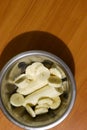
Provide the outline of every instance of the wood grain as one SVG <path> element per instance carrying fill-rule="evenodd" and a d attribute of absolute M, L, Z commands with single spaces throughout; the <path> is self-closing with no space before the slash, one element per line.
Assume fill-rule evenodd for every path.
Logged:
<path fill-rule="evenodd" d="M 82 130 L 86 130 L 87 128 L 87 76 L 87 0 L 35 0 L 13 0 L 15 1 L 7 0 L 3 0 L 1 1 L 0 2 L 0 60 L 0 65 L 4 65 L 6 61 L 3 61 L 3 58 L 5 58 L 5 54 L 7 54 L 13 51 L 12 45 L 8 47 L 13 39 L 19 35 L 25 33 L 25 32 L 36 31 L 40 31 L 47 32 L 57 37 L 62 40 L 71 53 L 74 60 L 75 76 L 77 87 L 77 95 L 75 104 L 73 109 L 69 116 L 60 124 L 52 129 L 53 130 Z M 9 121 L 3 114 L 0 109 L 0 130 L 22 130 L 22 129 L 16 126 Z M 57 49 L 54 45 L 54 51 L 58 52 L 59 47 Z M 50 43 L 48 46 L 50 49 L 52 46 L 53 48 L 54 43 L 53 42 L 50 48 Z M 11 49 L 5 52 L 6 48 L 7 48 Z M 61 49 L 61 53 L 63 53 L 65 51 Z M 29 40 L 32 41 L 32 35 Z M 45 51 L 46 47 L 43 46 Z M 32 47 L 28 48 L 32 50 Z M 27 49 L 27 45 L 26 43 L 26 47 Z M 10 56 L 9 54 L 9 58 L 11 58 Z M 34 44 L 32 43 L 33 44 L 29 46 L 31 46 Z"/>

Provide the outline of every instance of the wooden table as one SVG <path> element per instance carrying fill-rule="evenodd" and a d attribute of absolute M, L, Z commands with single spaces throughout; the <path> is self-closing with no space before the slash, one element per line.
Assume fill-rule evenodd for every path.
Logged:
<path fill-rule="evenodd" d="M 75 104 L 72 111 L 66 119 L 60 124 L 52 129 L 53 130 L 86 130 L 87 128 L 87 0 L 11 0 L 4 0 L 0 1 L 0 70 L 8 60 L 15 55 L 21 52 L 34 49 L 40 49 L 44 50 L 49 51 L 61 57 L 68 65 L 71 69 L 74 76 L 75 76 L 77 87 L 77 95 Z M 22 129 L 16 126 L 7 119 L 3 114 L 1 110 L 0 111 L 0 130 L 22 130 Z"/>

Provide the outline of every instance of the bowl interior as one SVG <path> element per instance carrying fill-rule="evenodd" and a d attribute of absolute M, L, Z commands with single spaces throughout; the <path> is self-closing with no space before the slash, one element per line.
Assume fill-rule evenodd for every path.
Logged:
<path fill-rule="evenodd" d="M 5 110 L 6 110 L 8 116 L 9 116 L 15 121 L 24 126 L 31 127 L 40 127 L 48 125 L 54 122 L 55 122 L 62 117 L 67 110 L 70 104 L 72 93 L 72 87 L 70 79 L 68 74 L 65 69 L 61 66 L 61 64 L 48 57 L 44 56 L 37 55 L 37 56 L 32 55 L 34 56 L 29 55 L 31 56 L 26 56 L 18 59 L 12 62 L 12 64 L 8 65 L 4 74 L 3 75 L 1 83 L 1 100 Z M 27 113 L 24 107 L 13 107 L 10 103 L 10 98 L 13 93 L 15 93 L 17 87 L 9 82 L 10 80 L 14 80 L 14 78 L 18 76 L 23 73 L 24 73 L 25 69 L 27 65 L 32 64 L 32 62 L 36 62 L 37 61 L 45 63 L 46 66 L 47 64 L 47 67 L 52 66 L 50 65 L 58 66 L 63 70 L 67 77 L 68 83 L 67 88 L 66 86 L 66 90 L 61 96 L 61 98 L 62 102 L 59 108 L 55 110 L 49 110 L 49 112 L 43 115 L 38 115 L 37 117 L 33 118 Z"/>

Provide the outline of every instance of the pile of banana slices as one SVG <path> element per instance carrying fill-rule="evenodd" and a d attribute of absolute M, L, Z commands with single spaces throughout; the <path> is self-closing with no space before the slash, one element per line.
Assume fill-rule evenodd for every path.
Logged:
<path fill-rule="evenodd" d="M 26 73 L 22 74 L 16 78 L 15 79 L 13 82 L 17 87 L 17 89 L 15 93 L 11 95 L 10 100 L 11 105 L 18 107 L 23 106 L 32 117 L 36 117 L 37 115 L 46 113 L 50 110 L 48 109 L 53 109 L 53 110 L 59 107 L 61 103 L 60 95 L 63 93 L 64 89 L 63 82 L 62 80 L 63 76 L 67 76 L 65 74 L 61 75 L 63 74 L 56 68 L 49 68 L 51 69 L 46 68 L 43 64 L 39 62 L 36 62 L 26 67 L 25 72 Z M 60 89 L 61 89 L 61 91 L 57 91 Z"/>

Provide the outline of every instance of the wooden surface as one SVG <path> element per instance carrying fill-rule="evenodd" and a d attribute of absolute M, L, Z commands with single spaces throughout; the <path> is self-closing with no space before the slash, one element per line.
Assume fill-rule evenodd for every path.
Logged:
<path fill-rule="evenodd" d="M 61 57 L 70 67 L 75 77 L 77 86 L 77 95 L 75 104 L 73 109 L 69 116 L 60 124 L 52 129 L 53 130 L 87 130 L 87 0 L 11 0 L 1 0 L 0 3 L 0 70 L 8 60 L 13 56 L 20 52 L 33 49 L 41 49 L 49 51 Z M 22 129 L 16 126 L 7 119 L 3 114 L 1 110 L 0 111 L 0 130 L 22 130 Z"/>

